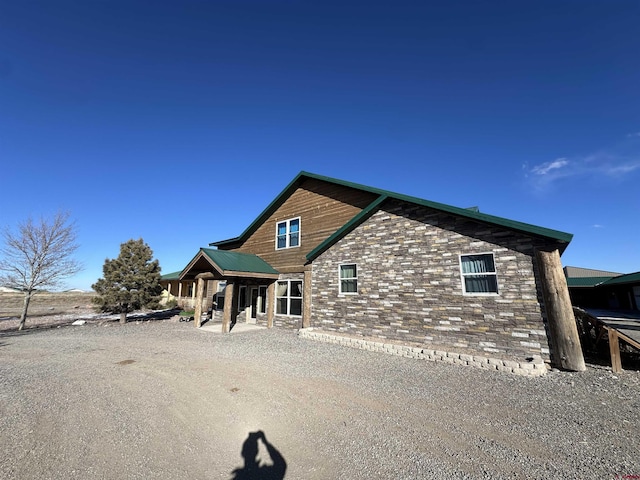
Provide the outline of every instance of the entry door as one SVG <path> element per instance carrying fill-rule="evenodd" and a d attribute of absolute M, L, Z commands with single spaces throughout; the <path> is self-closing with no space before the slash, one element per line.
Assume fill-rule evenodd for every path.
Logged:
<path fill-rule="evenodd" d="M 252 320 L 251 324 L 252 323 L 255 323 L 255 319 L 257 318 L 258 302 L 258 289 L 257 287 L 253 287 L 252 286 L 250 296 L 251 294 L 251 312 L 250 316 Z"/>

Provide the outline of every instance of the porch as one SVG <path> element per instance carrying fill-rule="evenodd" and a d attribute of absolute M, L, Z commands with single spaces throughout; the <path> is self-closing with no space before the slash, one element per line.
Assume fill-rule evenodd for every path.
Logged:
<path fill-rule="evenodd" d="M 205 248 L 201 248 L 198 253 L 179 275 L 178 282 L 191 282 L 194 286 L 193 296 L 194 324 L 196 328 L 201 328 L 205 316 L 211 325 L 218 323 L 223 334 L 229 332 L 236 323 L 254 324 L 263 323 L 269 328 L 273 326 L 274 309 L 266 306 L 275 304 L 275 282 L 280 274 L 267 263 L 256 255 Z"/>

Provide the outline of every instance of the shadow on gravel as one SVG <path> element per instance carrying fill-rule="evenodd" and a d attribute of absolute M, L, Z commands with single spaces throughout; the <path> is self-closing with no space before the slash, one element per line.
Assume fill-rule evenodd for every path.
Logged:
<path fill-rule="evenodd" d="M 247 437 L 242 446 L 241 453 L 244 460 L 244 467 L 235 469 L 232 473 L 232 480 L 280 480 L 284 479 L 287 467 L 287 463 L 279 451 L 271 444 L 267 440 L 264 432 L 260 430 L 256 432 L 250 432 Z M 259 455 L 259 440 L 267 451 L 271 460 L 271 464 L 261 463 L 265 460 Z"/>

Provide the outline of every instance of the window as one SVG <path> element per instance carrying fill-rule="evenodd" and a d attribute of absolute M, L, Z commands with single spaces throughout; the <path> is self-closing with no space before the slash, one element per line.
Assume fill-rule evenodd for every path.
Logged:
<path fill-rule="evenodd" d="M 259 289 L 259 300 L 258 311 L 263 314 L 266 313 L 266 305 L 267 287 L 265 286 L 260 286 Z"/>
<path fill-rule="evenodd" d="M 223 310 L 224 308 L 225 290 L 226 285 L 226 281 L 221 281 L 219 282 L 218 283 L 218 287 L 216 295 L 215 293 L 216 310 Z"/>
<path fill-rule="evenodd" d="M 344 264 L 339 266 L 339 274 L 340 288 L 339 290 L 341 294 L 356 294 L 358 290 L 357 268 L 356 264 Z"/>
<path fill-rule="evenodd" d="M 285 281 L 278 281 L 276 288 L 276 314 L 284 315 L 301 316 L 302 314 L 302 281 L 298 280 L 287 280 Z"/>
<path fill-rule="evenodd" d="M 276 238 L 276 249 L 282 249 L 294 247 L 298 247 L 300 244 L 300 218 L 296 218 L 277 223 Z"/>
<path fill-rule="evenodd" d="M 482 295 L 491 294 L 498 294 L 497 277 L 493 253 L 488 254 L 466 255 L 460 255 L 461 271 L 463 287 L 463 293 L 468 294 Z"/>
<path fill-rule="evenodd" d="M 240 286 L 239 289 L 238 310 L 238 312 L 241 312 L 247 307 L 246 286 Z"/>

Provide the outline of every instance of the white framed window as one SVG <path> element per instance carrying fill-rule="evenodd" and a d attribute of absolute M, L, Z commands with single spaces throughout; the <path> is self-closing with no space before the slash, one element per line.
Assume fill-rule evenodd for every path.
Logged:
<path fill-rule="evenodd" d="M 223 310 L 224 308 L 225 291 L 226 285 L 226 281 L 219 281 L 217 291 L 215 295 L 216 310 Z"/>
<path fill-rule="evenodd" d="M 493 253 L 481 253 L 483 254 L 460 255 L 460 265 L 462 281 L 463 293 L 470 295 L 494 295 L 498 294 L 498 289 L 497 274 L 495 266 L 495 261 Z"/>
<path fill-rule="evenodd" d="M 276 314 L 281 315 L 298 316 L 302 315 L 302 280 L 285 280 L 283 281 L 278 281 L 276 287 Z"/>
<path fill-rule="evenodd" d="M 339 294 L 358 294 L 358 286 L 357 265 L 352 263 L 350 264 L 341 264 L 339 267 Z"/>
<path fill-rule="evenodd" d="M 289 220 L 278 222 L 276 228 L 276 250 L 297 247 L 300 245 L 300 217 L 289 219 Z"/>
<path fill-rule="evenodd" d="M 247 297 L 246 293 L 247 291 L 247 287 L 245 286 L 240 286 L 239 289 L 238 308 L 238 312 L 242 312 L 247 306 Z"/>
<path fill-rule="evenodd" d="M 258 301 L 258 312 L 262 314 L 266 313 L 266 305 L 267 291 L 267 287 L 265 286 L 259 286 Z"/>

